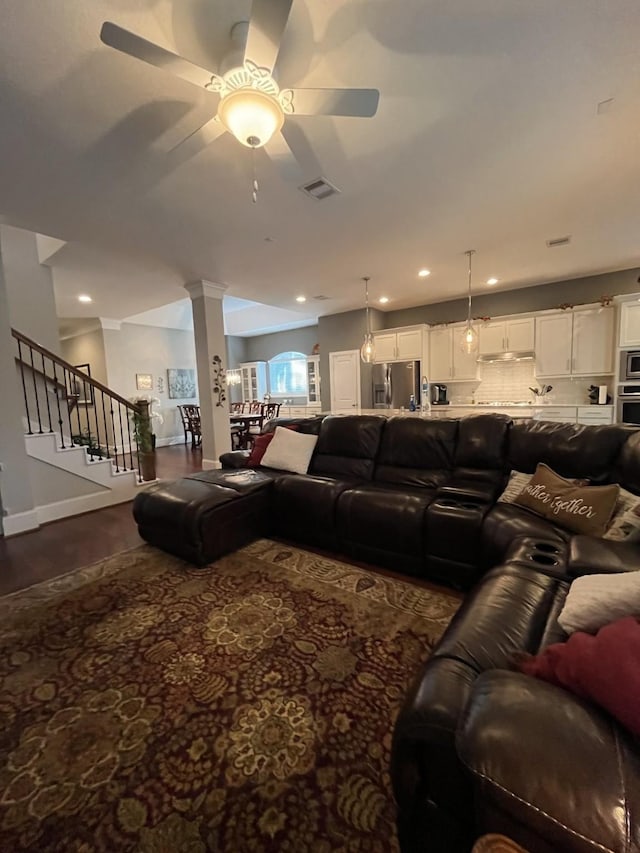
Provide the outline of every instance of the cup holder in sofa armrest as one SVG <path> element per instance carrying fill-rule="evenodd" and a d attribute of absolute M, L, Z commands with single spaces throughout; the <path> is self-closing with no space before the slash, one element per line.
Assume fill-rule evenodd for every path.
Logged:
<path fill-rule="evenodd" d="M 544 542 L 536 542 L 532 546 L 537 550 L 547 554 L 559 555 L 560 549 L 556 546 L 550 543 Z"/>
<path fill-rule="evenodd" d="M 538 553 L 530 554 L 528 559 L 540 565 L 549 566 L 556 566 L 560 565 L 559 561 L 552 556 L 548 554 Z"/>

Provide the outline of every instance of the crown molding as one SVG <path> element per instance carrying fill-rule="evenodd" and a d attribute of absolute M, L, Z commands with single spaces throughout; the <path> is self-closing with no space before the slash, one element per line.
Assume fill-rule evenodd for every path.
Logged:
<path fill-rule="evenodd" d="M 192 300 L 201 297 L 206 297 L 221 300 L 228 289 L 226 285 L 211 282 L 204 280 L 198 280 L 184 285 L 184 286 Z"/>

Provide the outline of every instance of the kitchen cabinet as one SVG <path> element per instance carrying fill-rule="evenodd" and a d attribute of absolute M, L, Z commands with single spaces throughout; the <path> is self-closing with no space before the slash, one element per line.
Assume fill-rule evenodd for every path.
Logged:
<path fill-rule="evenodd" d="M 572 375 L 582 375 L 593 376 L 614 373 L 614 311 L 611 307 L 584 311 L 576 311 L 573 318 Z"/>
<path fill-rule="evenodd" d="M 479 355 L 485 355 L 500 354 L 506 352 L 529 352 L 534 351 L 535 321 L 532 317 L 501 321 L 491 321 L 481 324 L 478 331 L 479 337 Z"/>
<path fill-rule="evenodd" d="M 375 353 L 375 363 L 395 361 L 416 360 L 422 359 L 423 327 L 409 327 L 405 329 L 390 330 L 383 332 L 374 333 Z"/>
<path fill-rule="evenodd" d="M 571 314 L 546 315 L 535 319 L 535 368 L 536 376 L 569 376 L 571 371 L 572 337 L 573 318 Z"/>
<path fill-rule="evenodd" d="M 613 373 L 614 345 L 614 311 L 610 307 L 601 309 L 591 309 L 536 318 L 536 336 L 535 345 L 537 377 L 583 376 L 607 375 Z"/>
<path fill-rule="evenodd" d="M 319 356 L 312 356 L 307 359 L 307 377 L 308 395 L 307 399 L 309 404 L 320 404 L 320 385 L 319 362 Z"/>
<path fill-rule="evenodd" d="M 613 423 L 613 406 L 607 405 L 592 405 L 590 406 L 582 406 L 577 408 L 577 418 L 576 422 L 579 424 L 594 425 L 608 425 Z"/>
<path fill-rule="evenodd" d="M 620 313 L 619 346 L 624 348 L 640 346 L 640 301 L 636 300 L 632 302 L 625 302 L 621 304 Z"/>
<path fill-rule="evenodd" d="M 558 407 L 546 406 L 535 412 L 534 416 L 534 420 L 539 420 L 560 423 L 576 423 L 576 407 L 562 406 Z"/>
<path fill-rule="evenodd" d="M 241 380 L 242 398 L 243 402 L 262 401 L 267 392 L 266 369 L 266 362 L 254 362 L 252 363 L 240 363 L 239 368 L 241 375 Z"/>
<path fill-rule="evenodd" d="M 473 381 L 477 379 L 477 353 L 469 354 L 462 351 L 461 342 L 464 326 L 457 326 L 430 330 L 429 353 L 429 382 Z"/>

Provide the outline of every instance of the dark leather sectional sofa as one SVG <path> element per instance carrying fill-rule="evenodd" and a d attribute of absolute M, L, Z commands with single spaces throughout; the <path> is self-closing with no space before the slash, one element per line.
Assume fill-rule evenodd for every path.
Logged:
<path fill-rule="evenodd" d="M 274 535 L 468 590 L 462 607 L 418 675 L 396 722 L 391 775 L 398 806 L 398 827 L 403 851 L 463 853 L 482 832 L 504 832 L 533 853 L 640 852 L 640 751 L 638 741 L 602 711 L 564 691 L 510 670 L 515 652 L 534 653 L 565 636 L 556 621 L 573 578 L 583 573 L 640 570 L 639 546 L 573 535 L 513 504 L 496 503 L 512 470 L 531 472 L 543 461 L 563 476 L 587 478 L 595 484 L 613 482 L 640 494 L 640 432 L 624 426 L 594 427 L 531 421 L 514 422 L 501 415 L 480 415 L 454 420 L 357 416 L 317 418 L 299 423 L 300 430 L 319 434 L 309 473 L 303 476 L 260 469 L 252 484 L 234 485 L 228 469 L 246 464 L 246 454 L 225 454 L 223 472 L 204 472 L 170 484 L 160 484 L 138 495 L 133 509 L 141 533 L 147 541 L 202 564 L 258 535 Z"/>

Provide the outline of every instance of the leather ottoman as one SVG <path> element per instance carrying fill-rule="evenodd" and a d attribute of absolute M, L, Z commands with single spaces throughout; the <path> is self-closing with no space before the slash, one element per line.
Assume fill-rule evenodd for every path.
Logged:
<path fill-rule="evenodd" d="M 169 483 L 160 483 L 140 493 L 134 501 L 133 512 L 141 537 L 151 544 L 197 565 L 203 566 L 267 533 L 269 504 L 272 478 L 261 472 L 238 472 L 231 474 L 218 471 L 208 471 Z"/>

